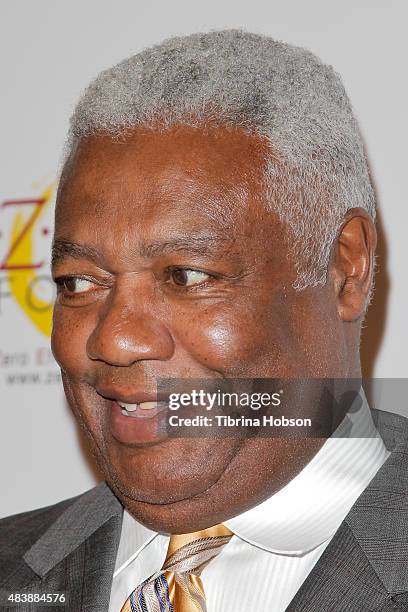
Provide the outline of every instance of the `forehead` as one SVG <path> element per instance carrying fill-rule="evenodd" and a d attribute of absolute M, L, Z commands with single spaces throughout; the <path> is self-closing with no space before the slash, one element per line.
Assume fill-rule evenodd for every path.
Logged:
<path fill-rule="evenodd" d="M 143 204 L 143 218 L 169 207 L 182 210 L 187 207 L 190 214 L 199 216 L 206 212 L 211 216 L 218 215 L 220 220 L 229 216 L 229 212 L 237 212 L 236 208 L 255 200 L 263 200 L 265 191 L 263 174 L 267 145 L 257 136 L 245 134 L 242 130 L 219 127 L 197 128 L 178 126 L 166 131 L 150 130 L 141 128 L 130 130 L 115 138 L 105 135 L 90 136 L 81 140 L 68 161 L 63 174 L 57 204 L 57 221 L 67 218 L 73 219 L 73 213 L 84 212 L 91 214 L 103 210 L 109 213 L 109 208 L 121 217 L 134 213 L 139 204 Z M 78 205 L 86 202 L 86 207 Z M 64 210 L 69 205 L 70 211 Z"/>

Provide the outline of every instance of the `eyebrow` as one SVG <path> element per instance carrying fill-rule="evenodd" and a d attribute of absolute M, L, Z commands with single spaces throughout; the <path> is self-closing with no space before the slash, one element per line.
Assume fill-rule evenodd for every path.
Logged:
<path fill-rule="evenodd" d="M 96 262 L 101 260 L 101 253 L 95 248 L 90 246 L 78 244 L 70 241 L 62 240 L 55 240 L 52 245 L 51 264 L 53 266 L 57 264 L 57 263 L 70 257 L 77 259 L 87 259 Z"/>
<path fill-rule="evenodd" d="M 189 254 L 204 255 L 208 254 L 210 248 L 220 250 L 224 252 L 228 251 L 227 245 L 230 245 L 231 240 L 228 236 L 216 234 L 205 234 L 203 235 L 194 235 L 175 237 L 174 239 L 166 241 L 159 241 L 141 245 L 140 250 L 140 256 L 147 258 L 151 258 L 176 252 L 184 252 Z M 58 239 L 53 242 L 52 249 L 51 266 L 55 266 L 58 263 L 68 258 L 85 259 L 98 263 L 103 260 L 103 256 L 97 248 L 61 239 Z M 222 245 L 221 249 L 217 248 Z"/>
<path fill-rule="evenodd" d="M 98 250 L 93 247 L 80 244 L 66 240 L 55 240 L 52 245 L 51 254 L 51 265 L 53 266 L 57 263 L 72 256 L 75 259 L 88 259 L 94 262 L 100 261 L 101 255 Z"/>
<path fill-rule="evenodd" d="M 168 241 L 159 241 L 141 245 L 140 253 L 143 257 L 150 258 L 175 252 L 183 252 L 201 255 L 208 254 L 209 248 L 215 248 L 221 245 L 225 245 L 230 243 L 230 238 L 225 235 L 221 236 L 217 234 L 203 234 L 197 235 L 180 236 Z"/>

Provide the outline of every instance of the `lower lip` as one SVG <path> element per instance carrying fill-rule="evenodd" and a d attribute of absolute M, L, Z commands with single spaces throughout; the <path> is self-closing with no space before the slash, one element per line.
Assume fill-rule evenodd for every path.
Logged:
<path fill-rule="evenodd" d="M 129 445 L 146 444 L 160 441 L 168 437 L 166 430 L 166 416 L 167 408 L 154 408 L 144 411 L 147 413 L 139 417 L 129 417 L 122 414 L 122 409 L 117 402 L 111 400 L 111 406 L 109 423 L 112 436 L 120 443 Z"/>

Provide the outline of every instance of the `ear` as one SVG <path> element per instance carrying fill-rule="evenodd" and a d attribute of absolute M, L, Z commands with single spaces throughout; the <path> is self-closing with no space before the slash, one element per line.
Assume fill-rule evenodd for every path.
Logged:
<path fill-rule="evenodd" d="M 376 230 L 373 221 L 367 212 L 361 208 L 353 208 L 348 211 L 341 229 L 334 252 L 331 273 L 334 280 L 339 315 L 342 320 L 350 322 L 356 321 L 364 315 L 369 302 L 371 285 L 373 281 L 374 267 L 374 256 L 377 240 Z"/>

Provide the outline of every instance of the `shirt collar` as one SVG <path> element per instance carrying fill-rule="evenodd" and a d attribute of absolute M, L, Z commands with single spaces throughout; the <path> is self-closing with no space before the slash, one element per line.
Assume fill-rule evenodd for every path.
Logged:
<path fill-rule="evenodd" d="M 333 536 L 352 506 L 389 455 L 381 438 L 374 425 L 363 390 L 360 395 L 362 402 L 357 411 L 352 408 L 331 438 L 326 441 L 318 452 L 296 477 L 279 491 L 260 504 L 224 523 L 235 535 L 250 544 L 271 552 L 295 556 L 304 554 L 318 546 Z M 159 534 L 150 530 L 137 521 L 125 509 L 121 536 L 116 563 L 116 574 L 131 561 Z"/>
<path fill-rule="evenodd" d="M 225 522 L 234 534 L 246 541 L 267 551 L 289 555 L 301 555 L 315 548 L 333 536 L 356 500 L 367 486 L 389 455 L 381 438 L 374 425 L 364 392 L 360 392 L 361 401 L 358 410 L 353 410 L 353 406 L 332 437 L 327 440 L 318 452 L 296 477 L 279 491 L 257 506 Z"/>
<path fill-rule="evenodd" d="M 158 534 L 158 533 L 149 529 L 132 517 L 125 508 L 123 515 L 122 527 L 119 545 L 116 558 L 115 569 L 114 575 L 118 574 L 137 557 L 140 553 Z"/>

